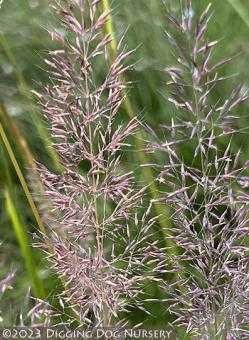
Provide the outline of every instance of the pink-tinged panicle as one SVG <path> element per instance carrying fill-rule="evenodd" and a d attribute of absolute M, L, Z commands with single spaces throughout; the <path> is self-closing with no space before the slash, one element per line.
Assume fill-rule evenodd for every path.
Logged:
<path fill-rule="evenodd" d="M 181 254 L 175 257 L 174 264 L 178 263 L 176 274 L 180 278 L 174 284 L 164 283 L 163 287 L 168 294 L 169 311 L 176 317 L 173 325 L 176 329 L 182 327 L 196 339 L 249 339 L 249 270 L 248 246 L 249 204 L 248 187 L 249 179 L 247 175 L 248 162 L 244 165 L 240 159 L 240 151 L 236 152 L 232 151 L 231 138 L 236 132 L 235 122 L 239 117 L 235 110 L 247 97 L 242 85 L 238 85 L 226 99 L 220 99 L 218 103 L 212 103 L 211 96 L 214 87 L 225 78 L 218 76 L 218 69 L 230 59 L 223 60 L 213 65 L 212 60 L 212 50 L 218 41 L 211 42 L 205 37 L 210 15 L 210 4 L 195 21 L 190 1 L 186 1 L 181 20 L 169 15 L 169 20 L 174 32 L 168 32 L 167 36 L 176 56 L 177 64 L 164 70 L 168 74 L 169 102 L 175 107 L 171 125 L 163 126 L 167 131 L 167 140 L 162 142 L 157 141 L 148 143 L 148 152 L 162 151 L 167 160 L 163 169 L 158 175 L 157 179 L 166 190 L 160 200 L 172 208 L 172 220 L 175 226 L 170 229 L 170 237 L 181 249 Z M 227 143 L 227 147 L 222 152 L 221 141 Z"/>
<path fill-rule="evenodd" d="M 55 147 L 60 157 L 63 168 L 62 174 L 53 173 L 43 165 L 37 165 L 45 192 L 45 198 L 50 207 L 50 211 L 43 214 L 47 217 L 48 236 L 44 236 L 46 242 L 37 245 L 46 250 L 53 267 L 62 279 L 66 290 L 61 298 L 62 303 L 70 304 L 78 316 L 76 321 L 85 326 L 110 326 L 119 321 L 120 313 L 127 312 L 127 306 L 136 306 L 144 310 L 141 301 L 142 287 L 146 280 L 151 280 L 152 276 L 146 264 L 151 258 L 147 239 L 151 234 L 155 219 L 148 220 L 149 208 L 140 221 L 137 211 L 141 206 L 146 187 L 135 191 L 133 173 L 126 173 L 120 168 L 122 149 L 130 146 L 126 139 L 134 133 L 138 125 L 137 118 L 132 119 L 127 125 L 118 125 L 116 119 L 122 100 L 122 89 L 126 86 L 121 75 L 132 67 L 126 64 L 126 60 L 132 51 L 122 51 L 119 43 L 117 54 L 111 65 L 107 67 L 106 55 L 112 37 L 108 34 L 103 36 L 104 26 L 108 18 L 108 11 L 101 13 L 101 0 L 99 1 L 60 1 L 54 8 L 59 15 L 63 28 L 63 34 L 57 32 L 51 33 L 52 38 L 57 39 L 62 45 L 60 49 L 49 53 L 49 60 L 45 60 L 50 68 L 51 84 L 44 86 L 45 95 L 39 96 L 43 111 L 49 124 Z"/>

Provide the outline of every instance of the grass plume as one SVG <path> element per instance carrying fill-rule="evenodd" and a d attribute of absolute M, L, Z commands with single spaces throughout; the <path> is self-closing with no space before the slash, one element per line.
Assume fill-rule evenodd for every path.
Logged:
<path fill-rule="evenodd" d="M 211 41 L 205 36 L 210 18 L 210 5 L 196 18 L 190 1 L 186 0 L 181 16 L 168 15 L 171 29 L 165 33 L 176 57 L 176 64 L 165 69 L 170 94 L 168 100 L 173 105 L 175 114 L 170 125 L 164 125 L 169 137 L 161 142 L 150 143 L 148 150 L 157 150 L 165 155 L 166 161 L 162 171 L 158 175 L 157 180 L 165 186 L 165 192 L 161 199 L 173 208 L 172 219 L 175 227 L 171 229 L 173 235 L 171 238 L 182 250 L 181 254 L 174 259 L 173 263 L 179 266 L 185 277 L 180 274 L 177 282 L 172 284 L 165 282 L 164 287 L 169 296 L 169 310 L 176 318 L 173 324 L 178 330 L 182 327 L 189 336 L 198 339 L 247 339 L 249 335 L 248 323 L 248 286 L 249 282 L 248 269 L 248 201 L 247 182 L 248 161 L 243 164 L 240 160 L 240 151 L 233 151 L 232 142 L 237 133 L 236 122 L 239 117 L 235 111 L 248 97 L 241 83 L 234 88 L 227 98 L 222 98 L 216 103 L 212 103 L 212 90 L 225 80 L 219 73 L 219 69 L 230 60 L 229 58 L 213 63 L 213 50 L 218 41 Z M 220 146 L 220 140 L 227 143 L 224 151 Z M 191 156 L 187 157 L 186 149 Z"/>
<path fill-rule="evenodd" d="M 37 166 L 45 189 L 45 198 L 50 206 L 51 217 L 47 221 L 49 243 L 52 250 L 48 257 L 66 285 L 65 295 L 77 309 L 80 321 L 85 327 L 96 326 L 108 327 L 122 323 L 122 315 L 128 314 L 128 307 L 135 306 L 144 311 L 142 299 L 144 283 L 155 279 L 147 263 L 150 259 L 147 240 L 150 236 L 157 218 L 148 219 L 151 205 L 142 216 L 138 211 L 141 206 L 146 187 L 136 190 L 133 174 L 121 171 L 121 158 L 124 148 L 130 147 L 127 139 L 133 135 L 138 127 L 138 122 L 135 117 L 126 125 L 117 124 L 117 117 L 124 98 L 122 94 L 126 85 L 123 74 L 132 67 L 126 61 L 132 51 L 126 51 L 118 44 L 117 52 L 110 66 L 106 67 L 106 52 L 111 41 L 111 34 L 102 35 L 103 27 L 109 19 L 109 10 L 99 11 L 101 1 L 78 1 L 72 4 L 69 0 L 52 7 L 58 14 L 66 33 L 51 32 L 51 37 L 61 42 L 61 49 L 49 52 L 49 59 L 45 60 L 50 68 L 50 73 L 54 78 L 53 83 L 44 86 L 45 94 L 39 96 L 41 106 L 50 126 L 51 134 L 55 141 L 54 146 L 60 156 L 64 172 L 58 176 L 43 165 Z M 98 68 L 105 70 L 100 81 L 96 74 Z"/>

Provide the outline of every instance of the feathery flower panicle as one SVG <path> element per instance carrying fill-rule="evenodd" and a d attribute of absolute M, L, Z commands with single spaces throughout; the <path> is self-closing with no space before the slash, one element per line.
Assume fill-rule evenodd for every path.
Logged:
<path fill-rule="evenodd" d="M 174 32 L 165 33 L 176 55 L 177 65 L 164 69 L 169 78 L 167 83 L 170 93 L 169 101 L 175 109 L 171 125 L 163 126 L 168 132 L 168 139 L 163 142 L 153 142 L 148 145 L 148 152 L 161 151 L 167 160 L 157 179 L 166 188 L 161 200 L 172 208 L 172 217 L 175 227 L 170 229 L 171 238 L 183 251 L 173 260 L 180 265 L 179 280 L 172 284 L 165 282 L 163 287 L 169 295 L 169 311 L 176 315 L 174 327 L 184 327 L 185 331 L 197 339 L 249 339 L 249 264 L 247 243 L 248 233 L 248 218 L 249 196 L 247 190 L 249 178 L 246 174 L 248 166 L 240 161 L 240 151 L 233 153 L 231 141 L 236 131 L 235 122 L 239 118 L 235 110 L 246 98 L 242 85 L 238 85 L 226 99 L 222 99 L 217 103 L 212 103 L 212 89 L 225 78 L 218 74 L 218 69 L 230 59 L 213 64 L 212 59 L 213 47 L 218 43 L 205 37 L 210 15 L 210 5 L 196 20 L 190 1 L 186 1 L 181 19 L 169 14 L 169 20 Z M 227 143 L 224 151 L 221 144 Z"/>
<path fill-rule="evenodd" d="M 127 125 L 119 126 L 115 119 L 123 99 L 121 92 L 126 85 L 122 80 L 122 74 L 132 67 L 125 62 L 132 51 L 121 50 L 121 44 L 118 45 L 117 54 L 109 68 L 107 61 L 108 46 L 113 38 L 108 34 L 103 36 L 104 27 L 109 15 L 108 11 L 101 12 L 102 0 L 58 1 L 54 9 L 58 12 L 64 29 L 51 33 L 52 38 L 58 40 L 62 47 L 58 50 L 49 53 L 50 57 L 46 62 L 50 67 L 51 84 L 45 86 L 46 94 L 39 97 L 45 115 L 49 122 L 55 147 L 59 154 L 64 171 L 60 174 L 53 173 L 43 165 L 38 166 L 45 192 L 45 198 L 51 206 L 50 217 L 47 222 L 48 235 L 44 237 L 46 242 L 39 245 L 47 250 L 49 260 L 65 284 L 65 291 L 61 299 L 62 303 L 70 303 L 78 315 L 81 324 L 85 326 L 109 326 L 119 322 L 120 314 L 128 312 L 133 305 L 144 310 L 140 297 L 143 283 L 152 277 L 145 264 L 149 256 L 145 257 L 147 241 L 156 218 L 151 220 L 147 218 L 150 209 L 145 213 L 140 221 L 137 214 L 145 189 L 134 190 L 133 173 L 125 173 L 120 166 L 122 149 L 128 147 L 127 138 L 133 134 L 139 122 L 134 118 Z"/>

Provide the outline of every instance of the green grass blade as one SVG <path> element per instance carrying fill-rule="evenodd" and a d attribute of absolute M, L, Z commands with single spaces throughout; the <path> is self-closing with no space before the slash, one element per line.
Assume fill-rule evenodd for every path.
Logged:
<path fill-rule="evenodd" d="M 32 283 L 32 287 L 35 294 L 37 298 L 43 299 L 45 296 L 42 284 L 37 273 L 31 250 L 30 249 L 28 239 L 23 226 L 20 220 L 12 199 L 9 191 L 6 188 L 5 192 L 6 204 L 6 208 L 13 226 L 17 239 L 25 261 L 26 266 L 30 276 Z"/>
<path fill-rule="evenodd" d="M 111 60 L 113 60 L 115 57 L 117 49 L 117 44 L 114 33 L 112 17 L 113 16 L 109 15 L 108 20 L 105 25 L 106 34 L 107 33 L 111 33 L 112 39 L 110 46 L 111 46 L 110 50 L 109 51 Z M 103 10 L 106 11 L 110 11 L 110 4 L 109 0 L 103 0 Z"/>
<path fill-rule="evenodd" d="M 46 234 L 45 228 L 36 206 L 33 199 L 25 179 L 20 167 L 17 161 L 11 146 L 6 135 L 2 125 L 0 122 L 0 134 L 9 156 L 14 167 L 21 184 L 27 199 L 32 211 L 37 223 L 40 230 L 45 234 Z"/>
<path fill-rule="evenodd" d="M 233 8 L 241 18 L 247 26 L 249 29 L 249 11 L 245 4 L 241 4 L 243 3 L 239 0 L 227 0 L 228 2 Z"/>

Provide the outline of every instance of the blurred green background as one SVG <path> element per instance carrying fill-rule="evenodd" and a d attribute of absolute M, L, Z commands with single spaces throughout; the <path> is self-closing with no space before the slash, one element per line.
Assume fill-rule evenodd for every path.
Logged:
<path fill-rule="evenodd" d="M 29 185 L 31 180 L 28 175 L 28 170 L 32 165 L 31 157 L 53 168 L 58 167 L 56 156 L 50 146 L 50 139 L 41 113 L 30 91 L 31 89 L 39 91 L 39 84 L 48 82 L 48 74 L 43 59 L 49 49 L 56 49 L 56 43 L 50 39 L 46 29 L 58 25 L 49 6 L 50 0 L 4 0 L 0 10 L 0 95 L 1 113 L 0 118 L 5 132 L 21 170 Z M 133 71 L 128 73 L 126 79 L 134 83 L 128 94 L 134 113 L 141 117 L 155 129 L 160 130 L 159 125 L 170 121 L 172 107 L 166 102 L 167 92 L 163 68 L 174 63 L 171 51 L 164 33 L 168 26 L 166 11 L 166 7 L 179 14 L 179 0 L 113 0 L 111 4 L 116 35 L 119 39 L 125 31 L 125 43 L 129 49 L 138 48 L 129 61 L 135 64 Z M 59 288 L 55 282 L 56 278 L 49 273 L 42 253 L 32 247 L 32 233 L 37 230 L 37 222 L 31 209 L 12 163 L 6 150 L 6 146 L 0 137 L 0 274 L 0 280 L 13 268 L 18 268 L 12 289 L 3 296 L 0 302 L 5 324 L 12 324 L 24 307 L 26 291 L 33 282 L 32 294 L 41 297 L 50 298 Z M 234 57 L 232 62 L 222 68 L 223 76 L 233 76 L 226 84 L 219 87 L 212 94 L 214 102 L 226 94 L 241 80 L 248 86 L 249 72 L 249 1 L 217 0 L 213 2 L 213 14 L 208 33 L 211 40 L 221 39 L 213 58 L 213 62 L 230 56 Z M 239 109 L 240 119 L 238 124 L 242 127 L 248 127 L 247 103 Z M 244 158 L 249 154 L 248 134 L 241 134 L 237 142 L 244 151 Z M 198 14 L 210 2 L 205 0 L 195 0 L 192 6 Z M 127 167 L 134 168 L 134 162 L 139 166 L 136 155 L 132 152 L 126 160 Z M 125 108 L 123 108 L 120 117 L 122 121 L 128 119 Z M 142 174 L 138 174 L 138 181 L 143 181 Z"/>

